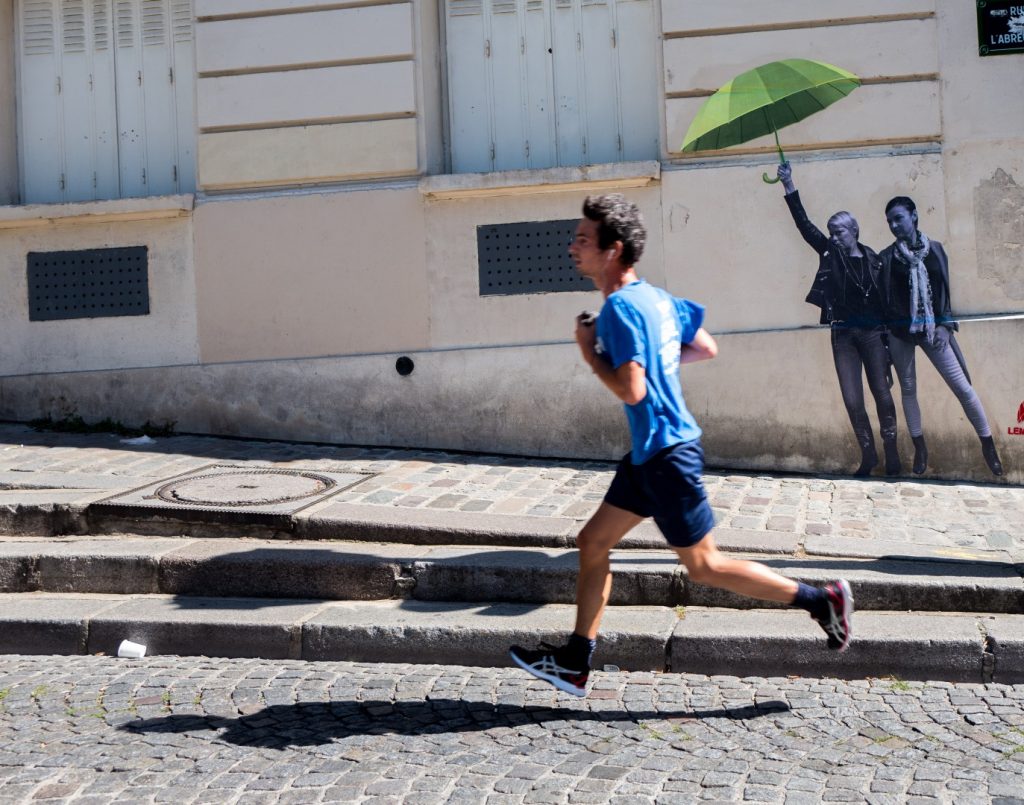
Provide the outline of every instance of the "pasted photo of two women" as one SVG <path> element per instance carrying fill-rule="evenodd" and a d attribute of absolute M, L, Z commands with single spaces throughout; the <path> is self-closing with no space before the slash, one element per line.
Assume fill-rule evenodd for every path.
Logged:
<path fill-rule="evenodd" d="M 916 199 L 895 193 L 883 209 L 869 211 L 871 215 L 884 216 L 892 241 L 879 250 L 862 242 L 857 218 L 843 208 L 844 199 L 830 199 L 826 188 L 815 188 L 807 210 L 796 183 L 796 171 L 788 161 L 778 165 L 777 172 L 796 231 L 817 255 L 817 268 L 805 301 L 820 310 L 819 323 L 829 327 L 835 374 L 857 447 L 850 455 L 849 472 L 859 478 L 882 473 L 886 476 L 925 475 L 933 464 L 929 452 L 929 399 L 918 394 L 919 373 L 936 372 L 957 401 L 977 438 L 977 450 L 993 477 L 1003 476 L 1004 470 L 990 421 L 971 376 L 967 359 L 956 337 L 960 329 L 953 294 L 957 277 L 941 241 L 931 236 Z M 902 427 L 909 436 L 913 452 L 902 456 L 898 434 Z M 877 438 L 868 413 L 865 380 L 878 426 Z"/>

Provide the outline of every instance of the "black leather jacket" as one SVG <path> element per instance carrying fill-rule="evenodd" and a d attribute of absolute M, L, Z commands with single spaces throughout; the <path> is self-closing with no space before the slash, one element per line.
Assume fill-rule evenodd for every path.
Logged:
<path fill-rule="evenodd" d="M 896 246 L 895 242 L 882 251 L 879 256 L 882 267 L 880 280 L 887 320 L 892 330 L 900 336 L 906 336 L 909 324 L 909 305 L 906 301 L 909 291 L 897 292 L 896 283 L 908 284 L 908 268 L 895 256 Z M 949 278 L 948 258 L 940 242 L 931 240 L 929 254 L 925 259 L 931 286 L 933 312 L 937 324 L 942 324 L 953 330 L 960 329 L 952 314 Z"/>
<path fill-rule="evenodd" d="M 866 299 L 860 299 L 862 292 L 851 275 L 850 258 L 810 221 L 801 202 L 798 190 L 784 197 L 796 225 L 802 237 L 819 254 L 819 266 L 805 301 L 821 309 L 820 323 L 825 324 L 847 320 L 851 308 L 863 311 L 862 315 L 848 321 L 848 325 L 868 327 L 881 326 L 885 321 L 884 298 L 880 282 L 882 264 L 878 254 L 862 243 L 857 244 L 865 257 L 870 283 L 869 293 Z"/>

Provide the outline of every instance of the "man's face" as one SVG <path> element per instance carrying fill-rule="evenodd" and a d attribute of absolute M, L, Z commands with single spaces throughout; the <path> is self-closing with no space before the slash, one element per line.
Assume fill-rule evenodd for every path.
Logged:
<path fill-rule="evenodd" d="M 598 223 L 585 217 L 579 221 L 574 238 L 569 247 L 569 252 L 577 270 L 585 277 L 592 279 L 601 277 L 613 254 L 611 250 L 601 250 L 598 244 Z"/>
<path fill-rule="evenodd" d="M 890 230 L 897 239 L 910 242 L 914 240 L 917 226 L 917 216 L 916 211 L 912 213 L 900 204 L 891 208 L 886 215 L 886 217 Z"/>
<path fill-rule="evenodd" d="M 833 241 L 837 243 L 849 254 L 856 246 L 857 240 L 853 227 L 846 223 L 842 222 L 837 222 L 828 224 L 828 229 L 830 237 Z"/>

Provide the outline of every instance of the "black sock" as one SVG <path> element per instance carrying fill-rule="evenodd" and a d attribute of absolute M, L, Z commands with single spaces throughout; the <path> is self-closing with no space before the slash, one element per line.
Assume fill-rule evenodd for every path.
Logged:
<path fill-rule="evenodd" d="M 827 617 L 828 613 L 828 602 L 822 589 L 798 582 L 798 589 L 791 606 L 799 607 L 804 609 L 816 617 Z"/>
<path fill-rule="evenodd" d="M 573 633 L 563 649 L 565 662 L 574 670 L 589 670 L 592 657 L 598 642 Z"/>

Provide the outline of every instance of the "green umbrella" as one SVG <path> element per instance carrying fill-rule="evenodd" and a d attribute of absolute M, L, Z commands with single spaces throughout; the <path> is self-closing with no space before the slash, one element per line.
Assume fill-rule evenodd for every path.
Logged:
<path fill-rule="evenodd" d="M 856 75 L 826 63 L 802 59 L 788 59 L 763 65 L 738 75 L 708 98 L 696 115 L 685 136 L 682 151 L 687 152 L 722 149 L 749 141 L 770 133 L 774 134 L 781 163 L 786 160 L 778 139 L 777 130 L 808 117 L 847 95 L 860 85 L 860 80 Z M 763 174 L 764 181 L 771 183 L 778 181 Z"/>

